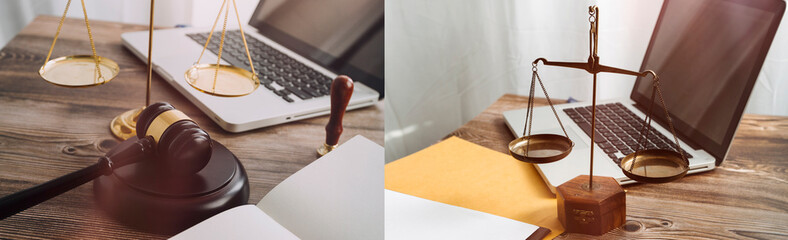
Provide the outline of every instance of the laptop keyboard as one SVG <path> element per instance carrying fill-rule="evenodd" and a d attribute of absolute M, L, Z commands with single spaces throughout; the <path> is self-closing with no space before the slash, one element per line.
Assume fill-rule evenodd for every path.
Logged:
<path fill-rule="evenodd" d="M 611 103 L 597 106 L 595 142 L 616 164 L 619 164 L 623 157 L 634 152 L 637 147 L 643 125 L 643 120 L 628 109 L 622 103 Z M 564 109 L 564 111 L 590 138 L 591 132 L 591 106 Z M 645 149 L 665 149 L 675 151 L 674 142 L 648 125 L 649 131 Z M 692 158 L 692 155 L 682 150 L 687 158 Z"/>
<path fill-rule="evenodd" d="M 247 43 L 256 72 L 262 86 L 279 96 L 287 102 L 293 102 L 297 99 L 305 100 L 328 95 L 332 79 L 324 75 L 264 43 L 247 35 Z M 222 59 L 234 66 L 251 71 L 241 35 L 239 30 L 234 31 L 227 31 L 222 54 Z M 215 32 L 210 43 L 206 48 L 218 56 L 221 32 Z M 209 35 L 209 32 L 204 33 L 186 34 L 203 47 Z"/>

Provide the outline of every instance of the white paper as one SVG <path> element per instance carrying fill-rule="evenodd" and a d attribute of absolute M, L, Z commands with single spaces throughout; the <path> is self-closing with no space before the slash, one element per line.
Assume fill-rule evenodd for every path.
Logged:
<path fill-rule="evenodd" d="M 356 136 L 331 152 L 298 171 L 271 190 L 257 205 L 261 209 L 283 226 L 304 240 L 321 239 L 382 239 L 384 227 L 383 223 L 384 155 L 383 147 L 361 136 Z"/>
<path fill-rule="evenodd" d="M 440 239 L 525 239 L 537 230 L 538 226 L 486 213 L 429 200 L 385 189 L 385 240 Z"/>
<path fill-rule="evenodd" d="M 258 208 L 253 205 L 243 205 L 225 211 L 205 220 L 202 222 L 172 237 L 171 239 L 232 239 L 236 240 L 255 239 L 280 239 L 284 240 L 293 239 L 298 239 L 295 235 L 283 227 Z"/>

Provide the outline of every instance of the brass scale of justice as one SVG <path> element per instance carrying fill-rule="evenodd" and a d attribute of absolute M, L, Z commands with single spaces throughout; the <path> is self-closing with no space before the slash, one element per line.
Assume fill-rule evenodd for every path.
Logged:
<path fill-rule="evenodd" d="M 652 70 L 637 72 L 601 65 L 597 54 L 598 38 L 598 7 L 590 6 L 588 11 L 590 24 L 589 41 L 589 53 L 588 62 L 554 62 L 540 57 L 532 63 L 532 76 L 528 104 L 526 110 L 526 122 L 523 136 L 511 141 L 508 146 L 511 156 L 522 161 L 537 164 L 554 162 L 564 158 L 571 152 L 574 144 L 569 138 L 561 121 L 537 72 L 537 65 L 540 61 L 545 65 L 581 69 L 585 70 L 593 75 L 591 137 L 589 176 L 589 189 L 591 189 L 593 178 L 594 142 L 596 115 L 596 99 L 597 73 L 606 72 L 645 77 L 650 74 L 653 78 L 651 101 L 647 116 L 644 120 L 638 141 L 638 149 L 621 160 L 619 166 L 626 176 L 638 182 L 651 183 L 662 183 L 674 181 L 683 177 L 688 172 L 688 161 L 683 152 L 664 149 L 645 149 L 647 136 L 651 132 L 648 128 L 651 124 L 654 101 L 657 94 L 665 112 L 671 132 L 673 136 L 675 149 L 681 149 L 669 114 L 664 102 L 660 88 L 658 75 Z M 531 126 L 533 121 L 534 95 L 535 85 L 537 81 L 541 87 L 548 102 L 562 130 L 565 135 L 549 134 L 531 134 Z"/>
<path fill-rule="evenodd" d="M 224 97 L 238 97 L 248 95 L 257 89 L 260 84 L 256 74 L 236 5 L 235 0 L 223 0 L 206 42 L 198 59 L 184 74 L 186 80 L 191 86 L 204 93 Z M 87 87 L 100 85 L 108 82 L 117 76 L 120 70 L 118 64 L 112 60 L 97 55 L 95 46 L 85 6 L 84 0 L 81 1 L 84 18 L 89 37 L 92 55 L 73 55 L 50 59 L 72 0 L 68 0 L 44 64 L 37 73 L 46 81 L 60 87 Z M 221 64 L 221 57 L 227 29 L 227 22 L 230 11 L 230 3 L 232 3 L 251 71 L 234 66 Z M 127 111 L 115 117 L 110 124 L 110 128 L 113 135 L 123 140 L 136 135 L 135 131 L 138 114 L 146 107 L 142 107 Z M 221 36 L 216 64 L 200 64 L 203 55 L 210 42 L 217 24 L 224 11 L 224 15 Z M 148 56 L 148 73 L 146 99 L 145 106 L 150 106 L 150 91 L 152 74 L 151 61 L 151 52 L 153 24 L 153 0 L 151 4 Z"/>

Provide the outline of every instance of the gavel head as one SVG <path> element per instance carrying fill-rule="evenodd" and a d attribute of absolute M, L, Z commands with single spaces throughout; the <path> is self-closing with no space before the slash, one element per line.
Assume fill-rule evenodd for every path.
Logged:
<path fill-rule="evenodd" d="M 139 115 L 136 126 L 137 138 L 152 140 L 156 154 L 161 165 L 165 170 L 180 175 L 193 174 L 203 169 L 207 164 L 210 159 L 212 152 L 212 142 L 208 133 L 203 130 L 192 120 L 182 112 L 176 109 L 168 103 L 159 102 L 146 107 Z"/>

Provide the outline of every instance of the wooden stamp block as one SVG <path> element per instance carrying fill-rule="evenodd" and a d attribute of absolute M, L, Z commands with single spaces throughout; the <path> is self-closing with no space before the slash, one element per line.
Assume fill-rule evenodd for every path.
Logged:
<path fill-rule="evenodd" d="M 594 235 L 601 235 L 611 230 L 622 226 L 626 220 L 625 193 L 623 189 L 613 178 L 609 177 L 595 176 L 593 179 L 593 188 L 589 188 L 589 175 L 581 175 L 557 187 L 558 215 L 559 220 L 563 225 L 566 232 L 579 233 Z"/>

